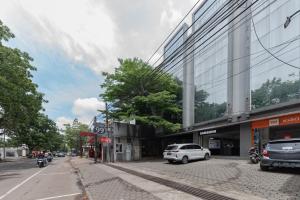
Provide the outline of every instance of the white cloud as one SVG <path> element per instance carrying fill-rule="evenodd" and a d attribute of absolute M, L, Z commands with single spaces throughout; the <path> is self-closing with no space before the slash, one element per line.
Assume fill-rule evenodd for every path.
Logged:
<path fill-rule="evenodd" d="M 88 124 L 93 118 L 93 117 L 99 113 L 98 110 L 102 110 L 105 109 L 105 103 L 101 101 L 100 101 L 96 98 L 80 98 L 75 100 L 73 106 L 72 110 L 73 114 L 77 117 L 79 121 Z"/>
<path fill-rule="evenodd" d="M 114 57 L 116 49 L 116 40 L 115 36 L 116 28 L 114 23 L 104 5 L 95 1 L 87 0 L 47 0 L 43 1 L 37 0 L 27 0 L 25 1 L 12 0 L 8 1 L 1 1 L 0 14 L 3 10 L 4 15 L 0 15 L 16 32 L 16 35 L 20 37 L 29 37 L 36 42 L 49 46 L 55 49 L 62 50 L 65 55 L 75 62 L 80 62 L 85 64 L 93 70 L 98 73 L 102 71 L 111 71 L 111 67 L 117 58 Z"/>
<path fill-rule="evenodd" d="M 0 0 L 0 18 L 11 28 L 18 38 L 24 42 L 24 44 L 32 47 L 41 44 L 50 47 L 57 52 L 62 51 L 71 61 L 85 64 L 98 74 L 102 71 L 107 71 L 112 72 L 117 63 L 117 58 L 132 57 L 139 57 L 143 59 L 147 59 L 159 45 L 175 25 L 179 22 L 181 17 L 189 10 L 196 0 L 183 1 L 179 0 L 169 0 L 165 1 L 157 0 L 124 0 L 120 1 L 108 0 L 26 0 Z"/>
<path fill-rule="evenodd" d="M 166 25 L 170 27 L 175 27 L 178 23 L 182 17 L 182 14 L 174 4 L 175 3 L 171 0 L 168 0 L 168 7 L 161 13 L 160 24 L 162 25 Z"/>
<path fill-rule="evenodd" d="M 65 128 L 64 125 L 67 124 L 72 124 L 73 120 L 73 119 L 65 117 L 61 116 L 63 117 L 58 117 L 56 120 L 56 124 L 59 129 L 59 130 L 63 130 Z"/>

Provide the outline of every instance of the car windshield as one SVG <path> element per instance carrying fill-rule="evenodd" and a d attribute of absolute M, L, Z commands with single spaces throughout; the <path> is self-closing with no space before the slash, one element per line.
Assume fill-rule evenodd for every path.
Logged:
<path fill-rule="evenodd" d="M 175 150 L 179 147 L 176 145 L 171 145 L 167 146 L 166 150 Z"/>
<path fill-rule="evenodd" d="M 298 149 L 299 151 L 300 147 L 300 140 L 291 141 L 287 140 L 289 141 L 279 141 L 271 142 L 267 145 L 267 149 L 270 150 L 283 150 L 294 149 Z"/>

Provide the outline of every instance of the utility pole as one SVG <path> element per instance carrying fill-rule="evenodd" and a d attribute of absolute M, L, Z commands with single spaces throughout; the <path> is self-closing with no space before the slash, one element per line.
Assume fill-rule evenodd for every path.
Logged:
<path fill-rule="evenodd" d="M 6 131 L 4 127 L 3 132 L 3 137 L 4 141 L 3 146 L 3 160 L 5 160 L 6 156 L 6 149 L 4 148 L 6 148 L 5 133 Z M 0 118 L 2 118 L 3 117 L 5 112 L 3 107 L 0 105 Z M 1 156 L 0 158 L 1 160 Z"/>
<path fill-rule="evenodd" d="M 108 105 L 106 101 L 105 103 L 105 107 L 106 121 L 106 129 L 108 138 L 110 139 L 109 125 L 108 120 Z M 110 162 L 110 144 L 108 141 L 107 146 L 107 162 Z"/>
<path fill-rule="evenodd" d="M 95 149 L 94 156 L 94 162 L 97 163 L 98 151 L 98 143 L 97 139 L 98 141 L 97 132 L 96 134 L 94 130 L 95 135 L 94 138 L 94 145 Z M 96 115 L 94 118 L 94 121 L 93 124 L 95 128 L 97 122 L 96 121 Z"/>
<path fill-rule="evenodd" d="M 3 153 L 3 160 L 7 159 L 6 158 L 6 143 L 5 138 L 6 140 L 5 136 L 6 136 L 5 132 L 5 128 L 3 131 L 4 139 Z"/>

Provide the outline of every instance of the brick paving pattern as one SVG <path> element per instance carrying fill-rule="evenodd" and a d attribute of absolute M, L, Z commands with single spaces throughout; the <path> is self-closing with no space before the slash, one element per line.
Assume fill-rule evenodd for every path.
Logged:
<path fill-rule="evenodd" d="M 300 200 L 300 172 L 296 170 L 273 170 L 269 172 L 264 172 L 259 169 L 259 165 L 251 164 L 245 160 L 213 159 L 206 161 L 202 161 L 192 162 L 185 165 L 181 164 L 169 164 L 164 161 L 138 162 L 130 163 L 119 163 L 120 166 L 138 170 L 151 171 L 161 175 L 167 176 L 173 180 L 182 180 L 194 186 L 203 188 L 208 187 L 213 188 L 214 190 L 223 192 L 230 191 L 235 191 L 253 195 L 268 199 L 283 200 Z"/>
<path fill-rule="evenodd" d="M 158 200 L 160 199 L 147 192 L 127 182 L 112 174 L 103 171 L 90 161 L 85 159 L 77 159 L 72 161 L 74 166 L 78 168 L 83 181 L 84 186 L 91 196 L 93 200 L 151 200 Z"/>

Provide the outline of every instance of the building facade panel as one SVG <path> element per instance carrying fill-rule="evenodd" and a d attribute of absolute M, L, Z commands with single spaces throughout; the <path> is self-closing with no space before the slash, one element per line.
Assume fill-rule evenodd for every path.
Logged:
<path fill-rule="evenodd" d="M 300 95 L 300 69 L 295 68 L 300 66 L 300 18 L 295 17 L 285 30 L 284 25 L 287 16 L 291 15 L 300 8 L 300 1 L 296 0 L 283 0 L 281 1 L 277 1 L 269 6 L 261 12 L 255 11 L 252 13 L 251 33 L 251 109 L 254 110 L 258 108 L 266 107 L 272 105 L 290 101 L 294 99 L 299 99 Z M 271 52 L 275 56 L 273 56 L 264 49 L 263 46 Z M 292 67 L 284 63 L 285 62 L 297 67 Z M 269 4 L 271 1 L 267 1 Z"/>
<path fill-rule="evenodd" d="M 227 75 L 228 47 L 228 35 L 226 32 L 220 33 L 215 36 L 214 37 L 215 31 L 212 30 L 217 30 L 226 25 L 227 19 L 220 21 L 220 23 L 212 23 L 209 19 L 215 17 L 216 22 L 222 18 L 222 16 L 217 17 L 216 13 L 220 8 L 220 6 L 226 1 L 221 0 L 217 1 L 205 1 L 199 9 L 193 14 L 193 23 L 194 25 L 193 30 L 195 43 L 194 44 L 194 68 L 195 90 L 195 123 L 196 123 L 221 117 L 226 114 L 227 90 L 227 83 L 226 79 Z"/>
<path fill-rule="evenodd" d="M 188 132 L 193 135 L 193 140 L 203 146 L 211 149 L 213 154 L 224 155 L 235 155 L 246 156 L 248 148 L 252 145 L 257 145 L 261 150 L 266 142 L 272 139 L 291 137 L 300 137 L 300 123 L 294 118 L 288 120 L 294 120 L 293 124 L 285 124 L 281 122 L 282 118 L 278 119 L 278 126 L 276 120 L 268 117 L 279 111 L 281 115 L 290 118 L 290 107 L 296 108 L 295 113 L 299 116 L 300 90 L 300 15 L 294 16 L 287 28 L 283 27 L 287 17 L 300 10 L 300 0 L 286 0 L 244 1 L 238 0 L 234 1 L 224 0 L 211 1 L 205 0 L 193 14 L 193 27 L 192 33 L 184 42 L 184 54 L 192 52 L 192 56 L 186 57 L 181 65 L 183 85 L 183 98 L 186 102 L 191 96 L 190 91 L 192 87 L 187 87 L 193 82 L 194 92 L 194 109 L 190 110 L 192 103 L 182 109 L 185 116 L 193 116 L 188 114 L 193 112 L 195 123 Z M 188 69 L 189 73 L 193 72 L 192 81 L 187 75 L 186 66 L 193 66 L 193 70 Z M 256 115 L 262 115 L 265 121 L 258 121 Z M 226 15 L 232 12 L 229 17 L 222 18 L 221 13 Z M 268 126 L 260 127 L 255 125 L 262 125 L 267 122 Z M 193 43 L 192 49 L 186 50 L 189 45 Z M 243 11 L 251 5 L 251 9 Z M 186 65 L 192 61 L 192 65 Z"/>

